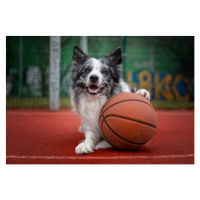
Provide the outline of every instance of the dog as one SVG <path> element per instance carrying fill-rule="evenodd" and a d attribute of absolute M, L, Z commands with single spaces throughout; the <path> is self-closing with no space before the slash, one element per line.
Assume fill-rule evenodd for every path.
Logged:
<path fill-rule="evenodd" d="M 116 49 L 115 51 L 108 55 L 107 55 L 100 59 L 91 58 L 90 56 L 85 54 L 76 44 L 73 50 L 72 62 L 71 67 L 71 81 L 70 92 L 71 104 L 72 108 L 81 119 L 81 125 L 79 131 L 85 133 L 85 140 L 80 143 L 75 149 L 75 154 L 87 154 L 91 153 L 95 150 L 100 149 L 111 148 L 111 145 L 106 142 L 101 136 L 98 124 L 98 117 L 101 109 L 105 102 L 111 97 L 119 93 L 126 92 L 133 92 L 141 95 L 150 101 L 150 94 L 147 90 L 143 89 L 132 88 L 123 80 L 121 76 L 122 72 L 122 53 L 121 48 Z"/>

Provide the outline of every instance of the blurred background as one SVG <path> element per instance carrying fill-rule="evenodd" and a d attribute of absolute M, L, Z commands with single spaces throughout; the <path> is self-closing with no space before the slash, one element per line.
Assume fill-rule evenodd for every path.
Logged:
<path fill-rule="evenodd" d="M 122 47 L 123 55 L 123 79 L 132 86 L 136 86 L 140 88 L 145 88 L 151 92 L 151 102 L 156 109 L 194 109 L 194 36 L 101 36 L 90 36 L 86 37 L 76 36 L 62 36 L 60 39 L 60 88 L 59 97 L 60 109 L 65 109 L 70 108 L 69 90 L 70 82 L 70 68 L 73 49 L 74 45 L 77 44 L 92 57 L 100 58 L 112 52 L 118 47 Z M 49 108 L 49 77 L 50 37 L 46 36 L 6 36 L 6 105 L 7 109 L 20 108 L 24 109 L 45 108 Z"/>

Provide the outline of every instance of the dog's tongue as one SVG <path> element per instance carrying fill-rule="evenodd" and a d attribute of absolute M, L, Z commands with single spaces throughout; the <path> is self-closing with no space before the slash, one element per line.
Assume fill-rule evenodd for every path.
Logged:
<path fill-rule="evenodd" d="M 88 88 L 90 93 L 97 93 L 98 91 L 98 87 L 97 87 L 93 85 Z"/>

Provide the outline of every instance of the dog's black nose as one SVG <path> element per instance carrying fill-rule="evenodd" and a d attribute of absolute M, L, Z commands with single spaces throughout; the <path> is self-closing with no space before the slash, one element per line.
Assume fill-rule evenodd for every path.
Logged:
<path fill-rule="evenodd" d="M 97 82 L 99 78 L 97 75 L 91 75 L 90 77 L 90 81 L 93 83 Z"/>

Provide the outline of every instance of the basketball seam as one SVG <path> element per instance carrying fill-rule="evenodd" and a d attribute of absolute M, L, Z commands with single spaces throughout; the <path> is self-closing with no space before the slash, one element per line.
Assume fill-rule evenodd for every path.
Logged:
<path fill-rule="evenodd" d="M 110 97 L 103 106 L 102 108 L 104 108 L 110 101 L 111 100 L 117 95 L 113 95 L 115 96 Z"/>
<path fill-rule="evenodd" d="M 117 102 L 108 107 L 104 112 L 102 108 L 102 114 L 99 118 L 99 122 L 102 115 L 103 116 L 104 113 L 113 106 L 118 104 L 121 103 L 128 101 L 138 101 L 144 103 L 148 105 L 152 108 L 153 108 L 154 112 L 155 111 L 153 107 L 149 104 L 144 101 L 140 100 L 136 100 L 130 99 L 129 100 L 125 100 Z M 104 107 L 104 106 L 103 105 L 103 107 Z"/>
<path fill-rule="evenodd" d="M 132 142 L 128 140 L 127 140 L 119 135 L 114 131 L 112 130 L 106 121 L 107 120 L 104 120 L 109 116 L 105 116 L 107 117 L 105 118 L 104 117 L 102 114 L 103 118 L 101 125 L 101 129 L 105 139 L 108 143 L 110 143 L 106 138 L 104 133 L 102 127 L 103 122 L 105 121 L 106 124 L 109 129 L 117 136 L 123 140 L 129 143 L 139 145 L 143 145 L 147 143 L 148 142 L 142 143 L 140 143 Z"/>
<path fill-rule="evenodd" d="M 109 117 L 115 117 L 124 119 L 136 122 L 149 126 L 156 129 L 156 126 L 148 123 L 133 119 L 128 118 L 121 116 L 113 115 L 109 115 L 104 118 L 105 119 Z"/>
<path fill-rule="evenodd" d="M 102 114 L 103 119 L 101 125 L 101 130 L 104 137 L 104 138 L 107 142 L 113 146 L 115 145 L 112 145 L 113 144 L 109 141 L 108 140 L 105 136 L 102 126 L 103 126 L 104 119 L 104 115 Z M 103 112 L 102 111 L 102 113 L 103 113 Z"/>

